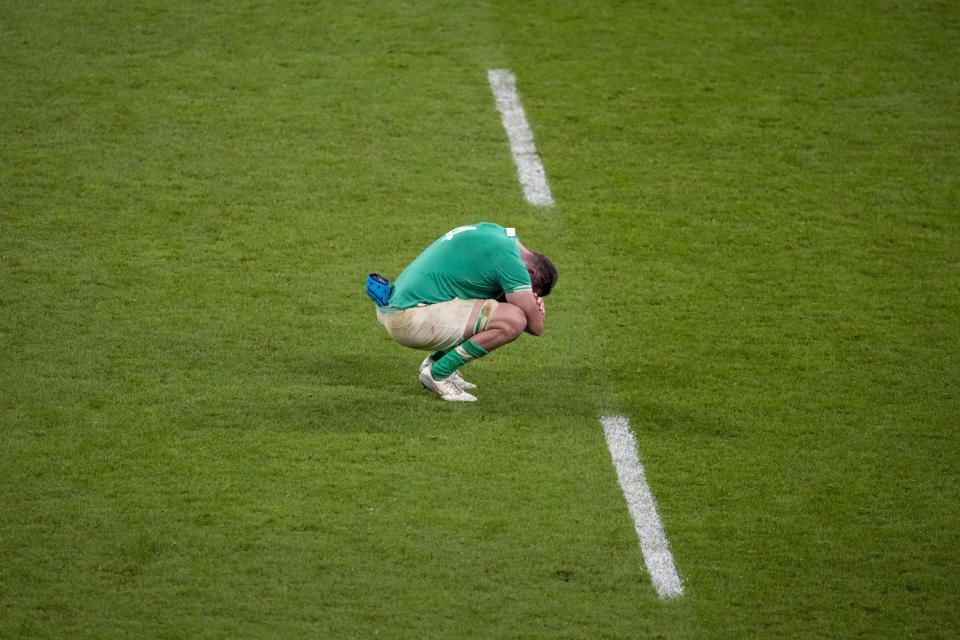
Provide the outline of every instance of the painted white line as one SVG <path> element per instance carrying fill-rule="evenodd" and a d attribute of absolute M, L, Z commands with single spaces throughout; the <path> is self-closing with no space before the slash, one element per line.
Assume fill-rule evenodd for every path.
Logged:
<path fill-rule="evenodd" d="M 527 201 L 536 206 L 552 206 L 554 202 L 546 178 L 545 172 L 535 145 L 532 132 L 530 128 L 516 88 L 516 77 L 507 69 L 493 69 L 488 71 L 488 79 L 495 97 L 496 104 L 509 140 L 511 151 L 518 171 L 518 175 Z"/>
<path fill-rule="evenodd" d="M 600 418 L 619 481 L 625 496 L 629 512 L 633 519 L 643 555 L 655 589 L 661 599 L 683 596 L 683 585 L 675 567 L 672 555 L 658 514 L 653 496 L 646 481 L 644 469 L 639 460 L 635 440 L 626 417 L 620 416 L 604 416 Z"/>

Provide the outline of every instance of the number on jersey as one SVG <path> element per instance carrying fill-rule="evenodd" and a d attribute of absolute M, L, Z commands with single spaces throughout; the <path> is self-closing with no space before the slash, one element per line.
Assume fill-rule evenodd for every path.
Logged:
<path fill-rule="evenodd" d="M 444 241 L 448 241 L 453 239 L 454 235 L 460 233 L 478 229 L 474 226 L 460 226 L 446 233 L 443 238 Z"/>

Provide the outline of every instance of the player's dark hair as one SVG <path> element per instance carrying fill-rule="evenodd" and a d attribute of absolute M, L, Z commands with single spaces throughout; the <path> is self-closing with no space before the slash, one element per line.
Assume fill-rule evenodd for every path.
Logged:
<path fill-rule="evenodd" d="M 532 261 L 535 272 L 535 279 L 533 283 L 534 290 L 539 292 L 540 297 L 546 297 L 551 292 L 555 285 L 558 277 L 557 269 L 549 258 L 542 254 L 533 252 L 533 257 Z"/>

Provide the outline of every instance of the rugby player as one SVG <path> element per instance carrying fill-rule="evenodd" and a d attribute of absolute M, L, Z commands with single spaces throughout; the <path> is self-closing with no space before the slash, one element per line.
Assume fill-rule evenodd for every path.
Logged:
<path fill-rule="evenodd" d="M 407 347 L 433 351 L 421 362 L 419 378 L 424 387 L 448 401 L 477 401 L 467 390 L 476 386 L 464 380 L 457 370 L 466 363 L 486 356 L 489 352 L 515 340 L 525 332 L 538 337 L 544 331 L 545 313 L 543 298 L 551 292 L 557 280 L 557 270 L 546 256 L 529 250 L 520 242 L 515 229 L 486 222 L 456 228 L 442 235 L 403 270 L 394 283 L 385 304 L 377 307 L 377 318 L 394 340 Z"/>

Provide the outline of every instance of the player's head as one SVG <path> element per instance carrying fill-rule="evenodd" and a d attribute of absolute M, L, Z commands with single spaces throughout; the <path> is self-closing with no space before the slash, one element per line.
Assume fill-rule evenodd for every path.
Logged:
<path fill-rule="evenodd" d="M 551 292 L 555 285 L 558 277 L 557 269 L 549 258 L 542 254 L 534 252 L 530 252 L 529 258 L 526 262 L 527 267 L 530 274 L 534 293 L 539 296 L 546 297 Z"/>

